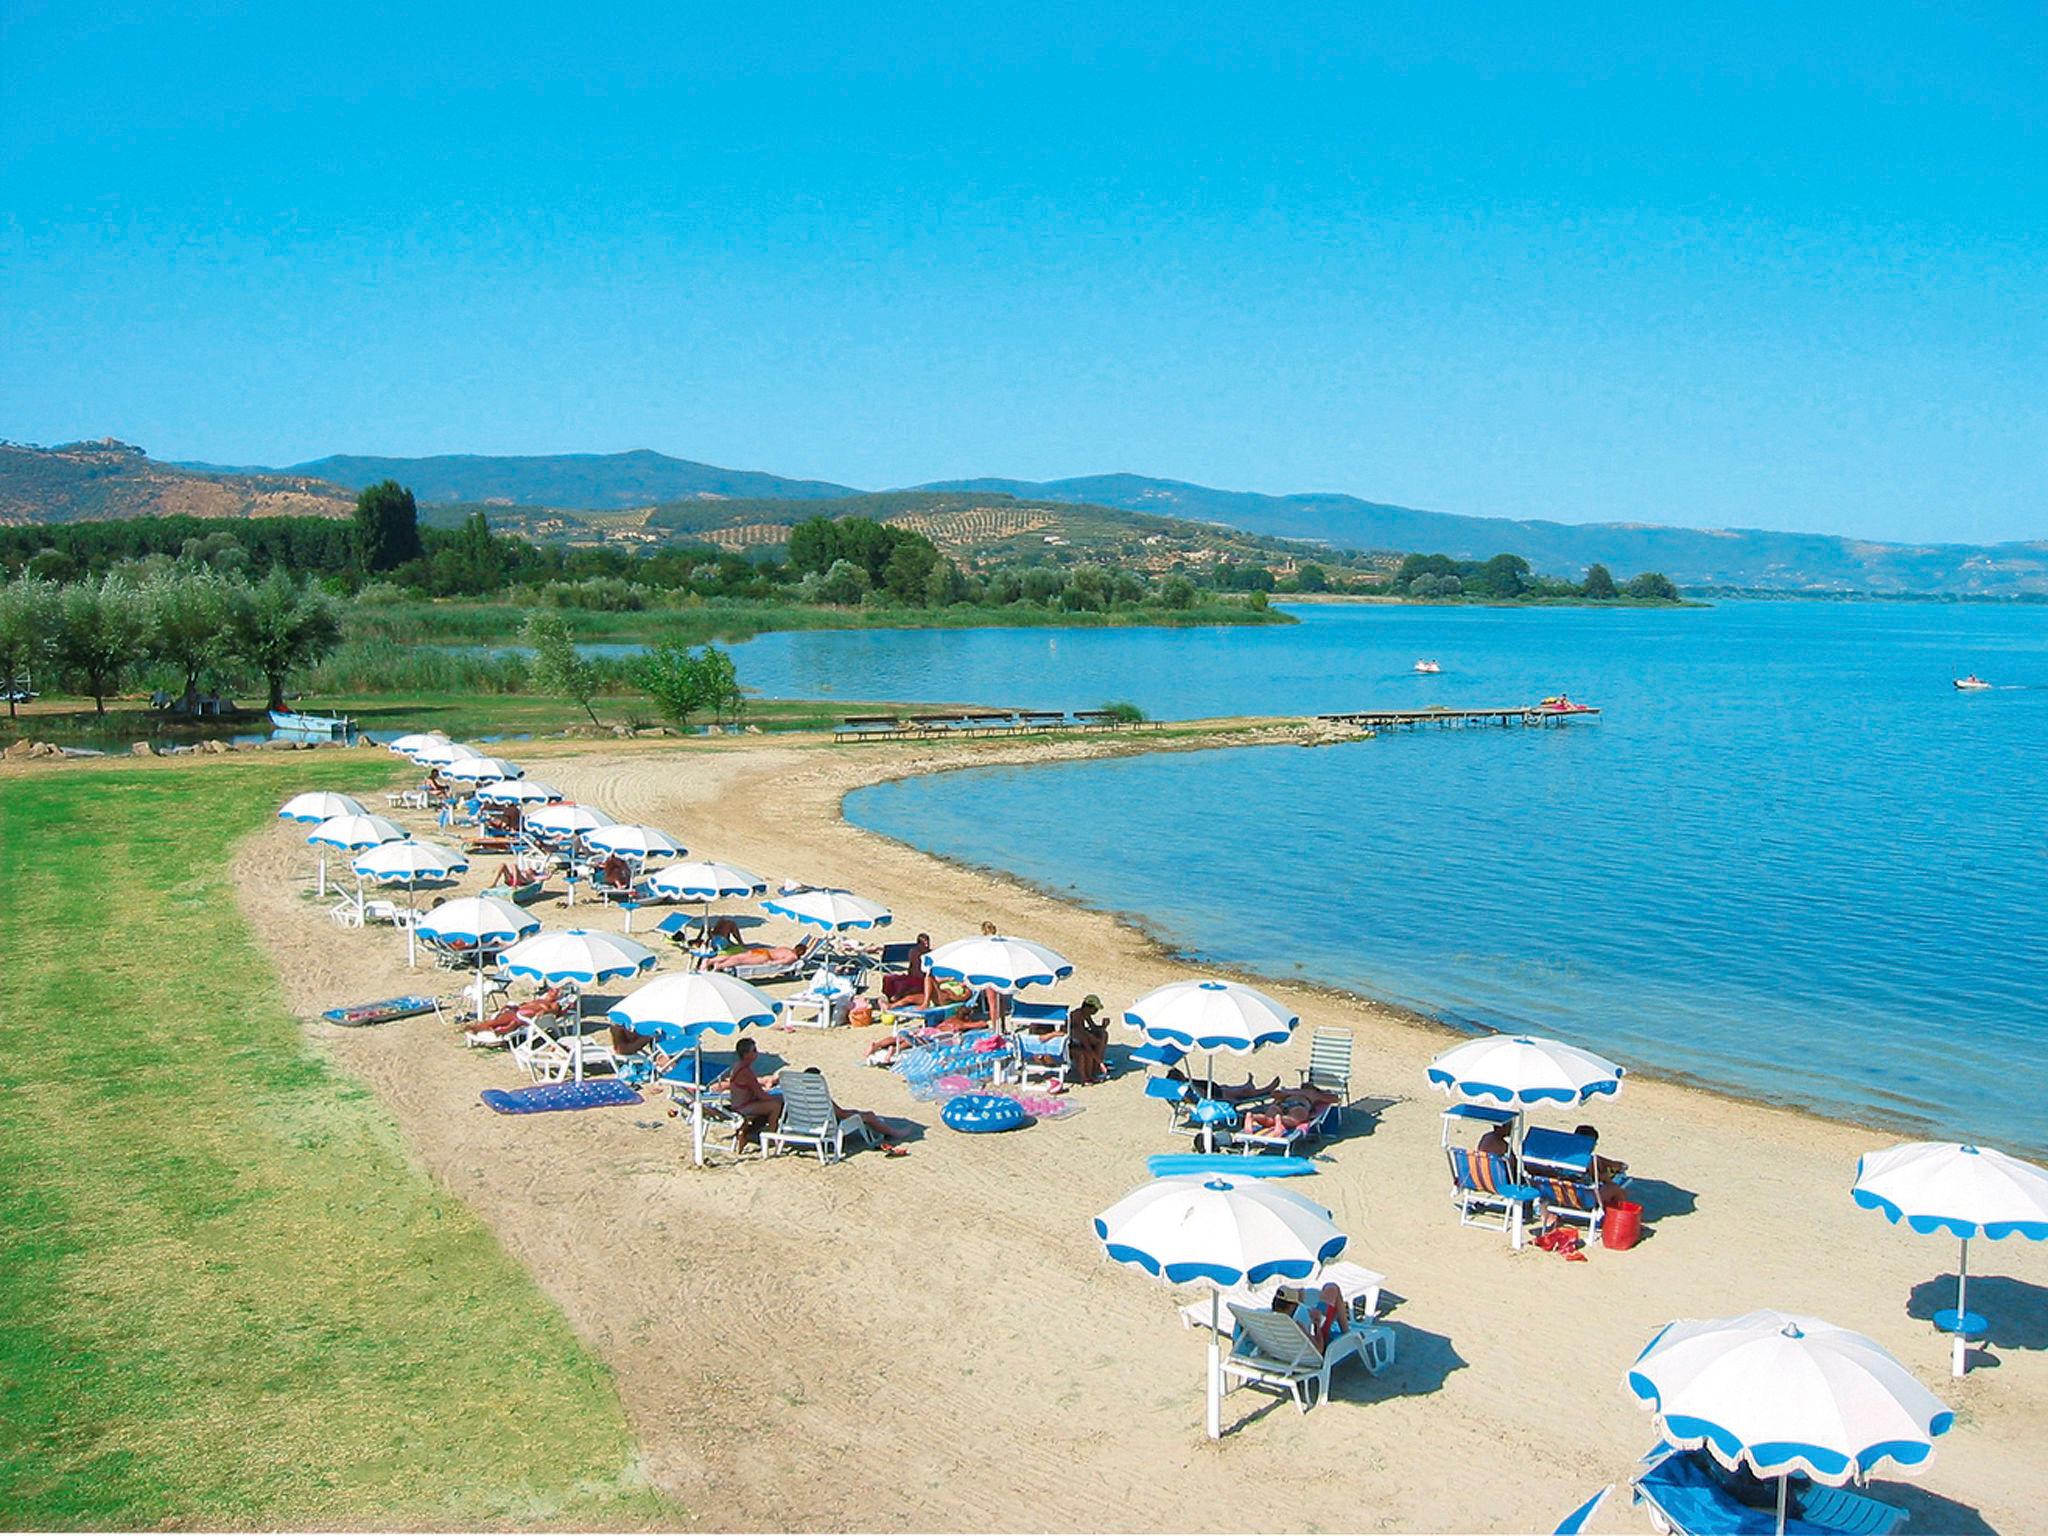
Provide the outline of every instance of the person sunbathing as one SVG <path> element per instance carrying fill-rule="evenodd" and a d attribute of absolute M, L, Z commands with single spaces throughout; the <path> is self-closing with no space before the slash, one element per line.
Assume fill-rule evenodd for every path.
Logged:
<path fill-rule="evenodd" d="M 500 885 L 516 889 L 542 879 L 545 873 L 545 864 L 535 865 L 522 858 L 516 858 L 510 861 L 500 863 L 490 885 L 495 886 Z"/>
<path fill-rule="evenodd" d="M 735 918 L 729 915 L 721 915 L 701 923 L 701 940 L 709 947 L 745 947 L 745 940 Z"/>
<path fill-rule="evenodd" d="M 1605 1207 L 1626 1199 L 1620 1184 L 1626 1175 L 1628 1165 L 1624 1162 L 1598 1156 L 1597 1152 L 1590 1160 L 1590 1170 L 1597 1189 L 1601 1205 Z M 1582 1124 L 1576 1128 L 1574 1134 L 1584 1138 L 1596 1148 L 1599 1136 L 1597 1128 L 1589 1124 Z"/>
<path fill-rule="evenodd" d="M 901 974 L 885 975 L 881 982 L 884 1001 L 888 1003 L 910 1001 L 919 1006 L 931 1006 L 932 981 L 926 967 L 926 958 L 932 948 L 928 934 L 920 933 L 913 944 L 906 971 Z"/>
<path fill-rule="evenodd" d="M 773 964 L 782 965 L 794 965 L 800 962 L 810 953 L 816 941 L 806 936 L 794 946 L 757 946 L 725 952 L 706 962 L 706 969 L 727 972 L 748 967 Z"/>
<path fill-rule="evenodd" d="M 1245 1110 L 1243 1121 L 1246 1131 L 1280 1134 L 1305 1128 L 1312 1123 L 1330 1106 L 1337 1102 L 1336 1096 L 1316 1089 L 1305 1087 L 1281 1091 L 1276 1095 L 1270 1108 L 1262 1111 Z"/>
<path fill-rule="evenodd" d="M 1190 1083 L 1206 1097 L 1234 1105 L 1240 1105 L 1274 1095 L 1280 1089 L 1281 1079 L 1277 1076 L 1268 1084 L 1260 1086 L 1249 1076 L 1242 1085 L 1227 1085 L 1213 1082 L 1205 1084 L 1190 1078 L 1180 1067 L 1169 1068 L 1165 1075 L 1170 1080 Z"/>
<path fill-rule="evenodd" d="M 520 1029 L 543 1020 L 560 1016 L 571 996 L 565 987 L 558 985 L 523 1003 L 506 1006 L 484 1020 L 463 1026 L 466 1038 L 473 1043 L 493 1044 L 500 1043 Z"/>
<path fill-rule="evenodd" d="M 882 1140 L 882 1149 L 886 1155 L 894 1157 L 907 1155 L 907 1150 L 900 1143 L 907 1138 L 907 1133 L 896 1130 L 873 1111 L 846 1109 L 835 1101 L 831 1106 L 833 1115 L 838 1119 L 858 1118 Z M 817 1066 L 801 1069 L 809 1075 L 821 1075 Z"/>
<path fill-rule="evenodd" d="M 599 888 L 613 892 L 630 890 L 633 883 L 632 869 L 627 860 L 617 853 L 611 853 L 592 869 L 593 883 Z"/>
<path fill-rule="evenodd" d="M 735 1138 L 735 1152 L 744 1151 L 765 1132 L 778 1126 L 783 1110 L 783 1101 L 773 1090 L 780 1074 L 760 1077 L 755 1064 L 759 1048 L 751 1037 L 743 1037 L 735 1045 L 735 1063 L 727 1077 L 729 1107 L 743 1122 Z"/>

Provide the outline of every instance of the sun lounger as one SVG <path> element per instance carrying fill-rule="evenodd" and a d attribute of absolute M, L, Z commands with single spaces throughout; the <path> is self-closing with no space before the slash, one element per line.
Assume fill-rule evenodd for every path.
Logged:
<path fill-rule="evenodd" d="M 1192 1085 L 1180 1080 L 1156 1076 L 1148 1078 L 1143 1094 L 1148 1099 L 1164 1101 L 1169 1106 L 1170 1130 L 1178 1132 L 1186 1128 L 1189 1109 L 1193 1101 Z"/>
<path fill-rule="evenodd" d="M 1309 1064 L 1302 1074 L 1302 1085 L 1337 1095 L 1341 1122 L 1342 1107 L 1350 1102 L 1352 1062 L 1354 1038 L 1352 1032 L 1319 1028 L 1312 1034 Z"/>
<path fill-rule="evenodd" d="M 1513 1178 L 1507 1159 L 1497 1154 L 1483 1154 L 1456 1147 L 1446 1149 L 1453 1180 L 1453 1199 L 1460 1209 L 1460 1226 L 1474 1226 L 1508 1233 L 1513 1247 L 1520 1248 L 1522 1231 L 1529 1206 L 1538 1198 L 1538 1190 Z"/>
<path fill-rule="evenodd" d="M 1318 1350 L 1309 1334 L 1296 1319 L 1268 1310 L 1233 1303 L 1228 1310 L 1237 1323 L 1236 1337 L 1222 1364 L 1228 1383 L 1285 1391 L 1305 1414 L 1317 1399 L 1327 1399 L 1332 1370 L 1346 1359 L 1366 1360 L 1374 1344 L 1390 1347 L 1392 1331 L 1379 1325 L 1348 1329 L 1332 1337 L 1324 1349 Z"/>
<path fill-rule="evenodd" d="M 1769 1536 L 1778 1529 L 1775 1507 L 1751 1506 L 1736 1499 L 1697 1456 L 1674 1449 L 1650 1465 L 1630 1483 L 1635 1501 L 1649 1506 L 1653 1522 L 1678 1536 Z M 1790 1536 L 1887 1536 L 1907 1524 L 1908 1511 L 1844 1488 L 1809 1485 L 1796 1493 L 1783 1530 Z"/>
<path fill-rule="evenodd" d="M 1538 1209 L 1541 1215 L 1584 1226 L 1589 1241 L 1600 1232 L 1603 1216 L 1598 1187 L 1588 1182 L 1528 1175 L 1528 1185 L 1537 1192 Z"/>
<path fill-rule="evenodd" d="M 1322 1107 L 1303 1125 L 1255 1128 L 1248 1123 L 1233 1131 L 1230 1143 L 1243 1155 L 1268 1151 L 1292 1154 L 1296 1148 L 1333 1133 L 1341 1115 L 1341 1104 L 1332 1103 Z"/>
<path fill-rule="evenodd" d="M 858 1115 L 839 1117 L 834 1111 L 828 1085 L 821 1074 L 809 1072 L 784 1072 L 778 1086 L 784 1109 L 776 1126 L 762 1134 L 763 1148 L 805 1146 L 815 1149 L 822 1164 L 843 1157 L 846 1136 L 858 1134 L 874 1144 L 874 1133 Z"/>
<path fill-rule="evenodd" d="M 1348 1309 L 1348 1320 L 1355 1325 L 1370 1325 L 1376 1321 L 1385 1279 L 1382 1274 L 1348 1262 L 1325 1264 L 1312 1282 L 1269 1281 L 1257 1286 L 1227 1288 L 1222 1293 L 1222 1302 L 1270 1311 L 1274 1294 L 1282 1289 L 1293 1291 L 1318 1291 L 1323 1283 L 1337 1283 Z M 1184 1327 L 1208 1327 L 1212 1317 L 1207 1292 L 1179 1308 Z M 1376 1373 L 1384 1364 L 1368 1360 L 1368 1367 Z"/>
<path fill-rule="evenodd" d="M 419 1015 L 435 1010 L 438 1005 L 436 999 L 419 995 L 409 995 L 363 1004 L 324 1010 L 321 1017 L 331 1023 L 345 1027 L 361 1027 Z"/>

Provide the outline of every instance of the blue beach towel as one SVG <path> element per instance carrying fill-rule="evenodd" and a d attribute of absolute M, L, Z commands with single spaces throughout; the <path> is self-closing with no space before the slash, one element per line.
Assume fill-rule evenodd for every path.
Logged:
<path fill-rule="evenodd" d="M 642 1096 L 627 1084 L 612 1078 L 586 1081 L 543 1084 L 513 1090 L 489 1089 L 481 1091 L 480 1097 L 487 1106 L 500 1114 L 528 1114 L 643 1103 Z"/>
<path fill-rule="evenodd" d="M 412 995 L 363 1004 L 333 1008 L 322 1012 L 321 1017 L 329 1022 L 345 1027 L 359 1027 L 423 1014 L 433 1010 L 436 1001 L 431 997 Z"/>

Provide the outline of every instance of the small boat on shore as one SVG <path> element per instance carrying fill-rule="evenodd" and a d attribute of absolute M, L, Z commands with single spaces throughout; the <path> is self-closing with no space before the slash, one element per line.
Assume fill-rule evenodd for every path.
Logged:
<path fill-rule="evenodd" d="M 1419 659 L 1414 663 L 1413 672 L 1420 674 L 1437 674 L 1441 672 L 1441 665 L 1434 659 Z"/>
<path fill-rule="evenodd" d="M 344 716 L 328 716 L 273 709 L 267 712 L 272 725 L 278 730 L 328 736 L 346 735 L 353 727 L 353 722 Z"/>
<path fill-rule="evenodd" d="M 1988 690 L 1993 686 L 1973 673 L 1962 678 L 1954 679 L 1954 687 L 1959 690 L 1970 691 Z"/>

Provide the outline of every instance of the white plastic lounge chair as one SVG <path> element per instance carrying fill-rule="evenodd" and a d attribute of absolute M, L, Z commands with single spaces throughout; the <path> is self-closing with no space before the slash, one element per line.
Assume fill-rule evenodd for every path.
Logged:
<path fill-rule="evenodd" d="M 1348 1309 L 1349 1320 L 1356 1325 L 1369 1325 L 1376 1321 L 1385 1278 L 1382 1274 L 1346 1261 L 1324 1264 L 1314 1281 L 1304 1287 L 1313 1293 L 1324 1283 L 1336 1283 Z M 1293 1283 L 1274 1280 L 1255 1287 L 1231 1287 L 1221 1293 L 1222 1303 L 1269 1309 L 1276 1291 L 1282 1288 L 1302 1289 Z M 1210 1303 L 1206 1290 L 1200 1297 L 1181 1306 L 1180 1313 L 1185 1327 L 1208 1327 L 1211 1321 Z M 1368 1359 L 1369 1369 L 1380 1369 Z"/>
<path fill-rule="evenodd" d="M 1305 1143 L 1325 1137 L 1335 1130 L 1341 1114 L 1341 1104 L 1331 1104 L 1323 1107 L 1307 1122 L 1298 1126 L 1284 1126 L 1277 1128 L 1252 1128 L 1248 1122 L 1231 1133 L 1231 1145 L 1243 1155 L 1261 1151 L 1276 1151 L 1288 1155 Z"/>
<path fill-rule="evenodd" d="M 822 1164 L 844 1156 L 844 1143 L 848 1134 L 861 1135 L 873 1146 L 877 1138 L 859 1115 L 836 1116 L 828 1086 L 822 1075 L 814 1072 L 785 1072 L 777 1085 L 784 1106 L 778 1124 L 761 1135 L 764 1148 L 807 1146 L 815 1149 Z"/>
<path fill-rule="evenodd" d="M 1020 1082 L 1028 1083 L 1036 1079 L 1052 1079 L 1065 1080 L 1071 1073 L 1070 1037 L 1063 1032 L 1047 1036 L 1019 1033 L 1014 1037 L 1018 1053 L 1018 1073 Z"/>
<path fill-rule="evenodd" d="M 1354 1038 L 1352 1032 L 1319 1028 L 1312 1034 L 1309 1064 L 1302 1074 L 1302 1085 L 1338 1095 L 1338 1120 L 1351 1099 L 1351 1076 Z"/>
<path fill-rule="evenodd" d="M 1391 1342 L 1392 1332 L 1381 1325 L 1349 1329 L 1332 1337 L 1325 1349 L 1320 1351 L 1298 1321 L 1276 1312 L 1234 1304 L 1228 1310 L 1237 1323 L 1236 1339 L 1222 1363 L 1228 1383 L 1285 1391 L 1304 1414 L 1319 1399 L 1327 1399 L 1332 1369 L 1347 1358 L 1368 1359 L 1369 1334 Z"/>

